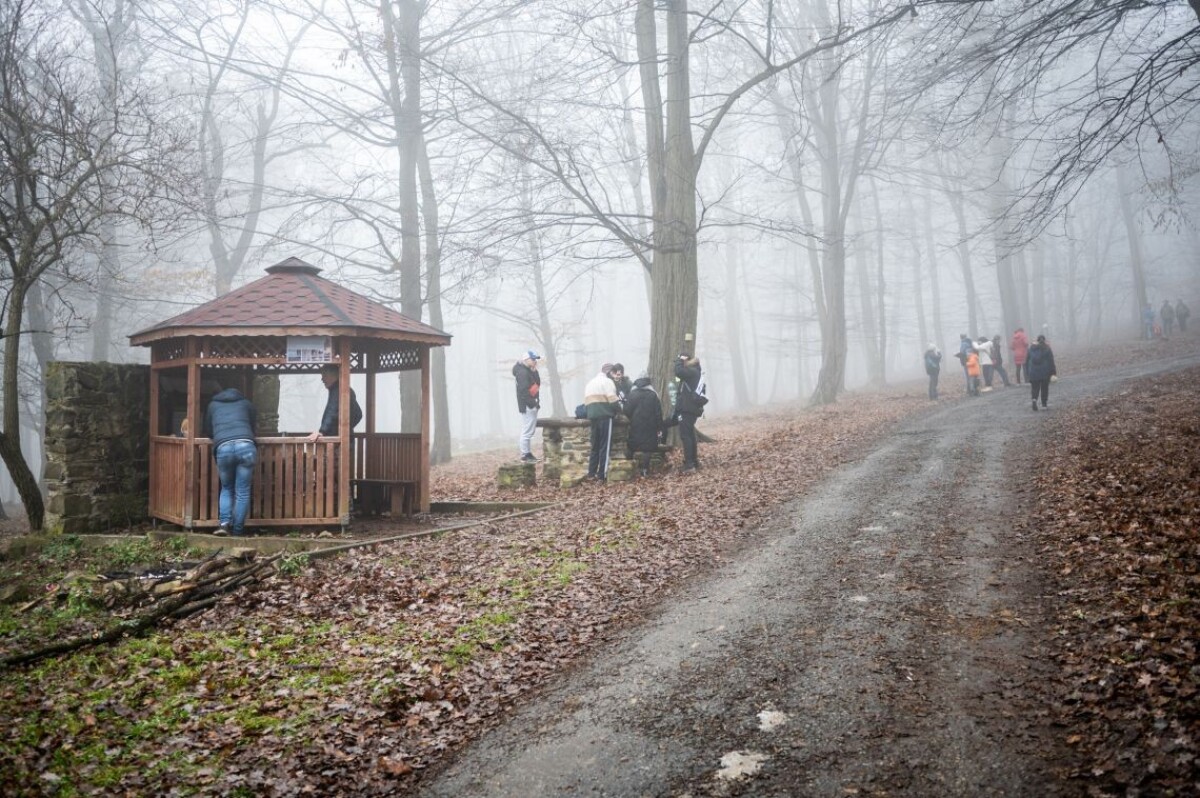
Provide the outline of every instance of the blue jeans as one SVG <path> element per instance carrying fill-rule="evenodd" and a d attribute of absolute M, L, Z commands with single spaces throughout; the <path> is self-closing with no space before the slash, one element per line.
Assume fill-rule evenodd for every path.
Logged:
<path fill-rule="evenodd" d="M 252 480 L 258 452 L 254 443 L 246 440 L 235 440 L 223 443 L 216 449 L 216 461 L 221 487 L 219 497 L 219 520 L 222 526 L 228 526 L 234 534 L 242 534 L 249 509 Z"/>

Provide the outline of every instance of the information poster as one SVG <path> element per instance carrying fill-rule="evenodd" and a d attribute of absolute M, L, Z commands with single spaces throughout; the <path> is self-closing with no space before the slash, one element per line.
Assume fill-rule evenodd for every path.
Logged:
<path fill-rule="evenodd" d="M 288 336 L 286 347 L 286 362 L 291 363 L 331 363 L 333 358 L 331 337 L 326 336 Z"/>

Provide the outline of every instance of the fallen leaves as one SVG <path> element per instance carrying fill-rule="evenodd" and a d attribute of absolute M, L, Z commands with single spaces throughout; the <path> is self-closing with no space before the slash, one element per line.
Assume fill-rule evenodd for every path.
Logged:
<path fill-rule="evenodd" d="M 551 511 L 323 560 L 298 575 L 255 586 L 164 633 L 0 678 L 0 792 L 34 791 L 42 774 L 115 792 L 227 794 L 237 790 L 267 795 L 336 792 L 340 785 L 353 784 L 357 794 L 390 794 L 406 789 L 453 750 L 498 722 L 513 703 L 623 627 L 640 619 L 672 588 L 725 560 L 754 537 L 758 521 L 887 434 L 900 418 L 930 407 L 916 392 L 911 396 L 852 396 L 837 407 L 805 412 L 792 408 L 703 424 L 718 442 L 701 444 L 702 472 L 670 474 L 626 484 L 590 484 L 567 492 L 548 484 L 502 493 L 494 485 L 495 466 L 508 454 L 465 457 L 434 472 L 434 495 L 440 499 L 569 501 Z M 90 718 L 95 722 L 62 723 L 61 717 Z"/>
<path fill-rule="evenodd" d="M 1037 476 L 1038 506 L 1033 526 L 1058 596 L 1057 658 L 1065 682 L 1056 704 L 1061 723 L 1073 731 L 1067 738 L 1079 757 L 1074 773 L 1100 794 L 1182 794 L 1200 789 L 1196 767 L 1197 741 L 1200 737 L 1200 665 L 1195 644 L 1200 634 L 1200 427 L 1200 399 L 1195 390 L 1200 370 L 1192 369 L 1138 381 L 1138 390 L 1081 404 L 1056 419 L 1055 446 L 1041 453 Z"/>

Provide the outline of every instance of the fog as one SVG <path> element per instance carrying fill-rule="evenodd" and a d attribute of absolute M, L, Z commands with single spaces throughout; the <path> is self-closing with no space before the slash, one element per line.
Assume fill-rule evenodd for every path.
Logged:
<path fill-rule="evenodd" d="M 448 417 L 436 420 L 435 459 L 478 448 L 515 446 L 518 423 L 510 369 L 526 349 L 542 352 L 542 417 L 581 403 L 583 385 L 607 360 L 662 383 L 670 360 L 693 334 L 715 416 L 779 403 L 848 401 L 847 392 L 918 378 L 928 342 L 952 354 L 960 333 L 1008 338 L 1017 325 L 1067 348 L 1137 337 L 1139 309 L 1181 299 L 1200 311 L 1197 13 L 1183 2 L 1090 11 L 1087 36 L 1076 13 L 1030 0 L 985 3 L 759 2 L 465 0 L 325 3 L 12 0 L 6 4 L 0 69 L 8 86 L 0 127 L 6 331 L 20 339 L 3 354 L 21 365 L 3 401 L 19 403 L 23 455 L 39 474 L 42 376 L 49 360 L 148 362 L 147 350 L 128 346 L 128 335 L 264 276 L 263 269 L 292 255 L 321 268 L 326 277 L 453 335 L 443 366 Z M 315 429 L 325 392 L 315 376 L 283 379 L 280 427 L 296 433 Z M 380 377 L 379 430 L 401 430 L 400 390 Z M 26 127 L 39 130 L 40 149 L 23 162 L 11 146 Z"/>

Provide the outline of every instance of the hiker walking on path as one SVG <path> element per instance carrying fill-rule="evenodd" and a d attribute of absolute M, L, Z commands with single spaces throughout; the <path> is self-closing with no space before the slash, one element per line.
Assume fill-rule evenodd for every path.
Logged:
<path fill-rule="evenodd" d="M 1010 348 L 1013 353 L 1013 360 L 1016 367 L 1015 377 L 1015 381 L 1018 385 L 1022 383 L 1022 375 L 1025 369 L 1026 360 L 1029 346 L 1028 337 L 1022 327 L 1018 327 L 1014 332 L 1010 344 Z"/>
<path fill-rule="evenodd" d="M 521 417 L 521 430 L 518 441 L 519 451 L 519 459 L 523 462 L 536 462 L 537 458 L 532 454 L 531 444 L 536 428 L 537 418 L 540 407 L 540 376 L 537 370 L 538 360 L 542 357 L 530 348 L 523 357 L 514 364 L 512 371 L 516 384 L 516 395 L 518 410 Z"/>
<path fill-rule="evenodd" d="M 1056 366 L 1052 350 L 1046 341 L 1045 336 L 1039 335 L 1035 344 L 1029 348 L 1027 365 L 1029 382 L 1031 387 L 1032 409 L 1037 412 L 1039 399 L 1044 410 L 1048 405 L 1049 384 L 1052 378 L 1056 376 Z"/>
<path fill-rule="evenodd" d="M 1187 321 L 1190 316 L 1190 309 L 1181 298 L 1176 304 L 1174 314 L 1177 322 L 1178 322 L 1181 334 L 1186 332 L 1186 325 Z"/>
<path fill-rule="evenodd" d="M 942 354 L 935 344 L 929 343 L 924 355 L 924 363 L 926 372 L 929 378 L 929 400 L 938 400 L 938 384 Z"/>
<path fill-rule="evenodd" d="M 204 436 L 211 439 L 220 483 L 218 506 L 219 529 L 214 533 L 220 536 L 230 535 L 240 537 L 245 535 L 245 523 L 249 510 L 254 469 L 257 461 L 256 434 L 256 409 L 237 389 L 229 388 L 216 393 L 206 409 L 202 428 Z"/>
<path fill-rule="evenodd" d="M 612 377 L 613 363 L 604 363 L 600 372 L 586 384 L 584 403 L 591 428 L 589 463 L 587 478 L 606 481 L 609 462 L 613 419 L 620 410 L 620 405 Z"/>
<path fill-rule="evenodd" d="M 675 415 L 679 418 L 680 437 L 684 452 L 683 472 L 689 472 L 701 468 L 698 458 L 695 423 L 703 414 L 705 405 L 708 401 L 702 379 L 702 371 L 699 359 L 687 353 L 681 353 L 675 364 L 674 372 L 680 383 L 676 398 Z"/>
<path fill-rule="evenodd" d="M 1164 300 L 1163 304 L 1159 311 L 1159 316 L 1162 322 L 1163 334 L 1168 337 L 1173 333 L 1173 328 L 1176 315 L 1174 309 L 1169 300 Z"/>

